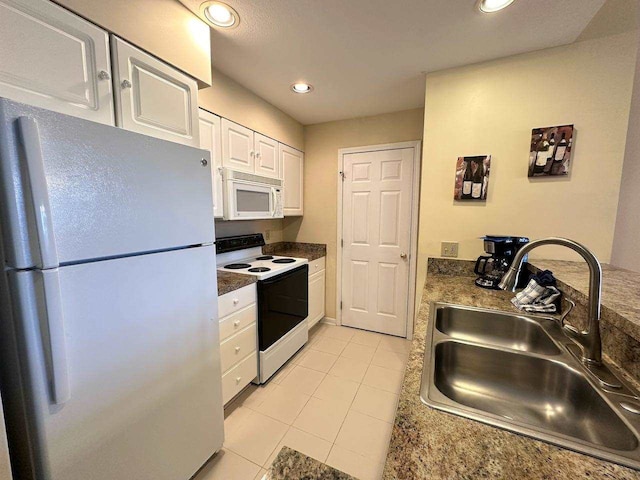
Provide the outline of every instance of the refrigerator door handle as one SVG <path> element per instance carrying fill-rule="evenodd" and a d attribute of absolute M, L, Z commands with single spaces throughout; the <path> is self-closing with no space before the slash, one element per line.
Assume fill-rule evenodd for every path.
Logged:
<path fill-rule="evenodd" d="M 58 267 L 59 263 L 51 213 L 48 190 L 44 168 L 44 164 L 38 126 L 34 119 L 26 117 L 18 117 L 18 128 L 25 152 L 28 175 L 33 203 L 41 258 L 39 267 L 44 269 Z"/>
<path fill-rule="evenodd" d="M 58 269 L 42 270 L 44 286 L 44 298 L 47 318 L 41 319 L 40 326 L 43 338 L 42 339 L 45 351 L 46 367 L 48 378 L 51 403 L 55 405 L 62 405 L 70 399 L 70 392 L 63 313 Z"/>

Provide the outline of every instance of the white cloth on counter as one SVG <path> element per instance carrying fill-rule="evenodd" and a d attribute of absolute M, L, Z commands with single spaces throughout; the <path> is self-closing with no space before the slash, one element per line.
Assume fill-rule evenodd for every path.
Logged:
<path fill-rule="evenodd" d="M 555 313 L 557 310 L 555 302 L 562 294 L 556 287 L 550 285 L 548 286 L 539 285 L 536 280 L 532 278 L 526 288 L 517 294 L 511 301 L 518 309 L 528 312 L 539 313 Z"/>

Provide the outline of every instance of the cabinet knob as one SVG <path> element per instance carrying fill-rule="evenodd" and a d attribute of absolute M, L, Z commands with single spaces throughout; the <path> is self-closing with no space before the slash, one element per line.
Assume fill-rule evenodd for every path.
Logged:
<path fill-rule="evenodd" d="M 121 86 L 123 89 L 127 89 L 132 87 L 132 85 L 130 81 L 125 79 L 125 80 L 122 81 Z"/>
<path fill-rule="evenodd" d="M 237 385 L 239 382 L 240 384 L 240 382 L 242 378 L 243 377 L 237 377 L 236 380 Z"/>
<path fill-rule="evenodd" d="M 240 352 L 241 348 L 239 347 L 235 347 L 235 351 L 236 353 Z"/>
<path fill-rule="evenodd" d="M 103 70 L 101 70 L 98 75 L 98 79 L 101 80 L 108 80 L 111 78 L 109 73 L 107 71 Z"/>
<path fill-rule="evenodd" d="M 259 152 L 256 153 L 256 158 L 260 158 L 261 157 L 261 153 Z"/>
<path fill-rule="evenodd" d="M 239 299 L 233 299 L 233 304 L 236 305 L 239 303 Z"/>
<path fill-rule="evenodd" d="M 237 320 L 233 322 L 233 324 L 236 328 L 237 327 L 240 325 L 240 321 L 238 320 Z"/>
<path fill-rule="evenodd" d="M 251 150 L 250 152 L 250 156 L 253 157 L 256 155 L 255 151 Z"/>

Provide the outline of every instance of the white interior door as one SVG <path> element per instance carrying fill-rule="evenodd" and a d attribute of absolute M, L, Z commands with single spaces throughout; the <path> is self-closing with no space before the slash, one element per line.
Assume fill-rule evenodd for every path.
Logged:
<path fill-rule="evenodd" d="M 413 147 L 400 149 L 348 154 L 344 155 L 343 215 L 342 290 L 342 324 L 373 331 L 400 336 L 406 336 L 407 330 L 409 280 L 409 258 L 411 235 L 411 219 L 414 151 Z"/>
<path fill-rule="evenodd" d="M 223 182 L 221 169 L 222 165 L 222 151 L 221 118 L 203 109 L 199 109 L 200 133 L 200 147 L 207 150 L 211 153 L 211 169 L 213 188 L 214 212 L 214 218 L 223 218 Z"/>
<path fill-rule="evenodd" d="M 237 124 L 227 119 L 223 118 L 222 123 L 223 166 L 236 170 L 253 173 L 255 168 L 254 132 L 246 127 Z"/>
<path fill-rule="evenodd" d="M 128 130 L 199 148 L 199 137 L 197 95 L 197 84 L 195 80 L 131 45 L 112 35 L 112 44 L 114 60 L 114 81 L 116 96 L 116 109 L 118 125 Z"/>
<path fill-rule="evenodd" d="M 110 125 L 115 124 L 107 32 L 47 0 L 0 0 L 0 96 L 24 103 Z"/>
<path fill-rule="evenodd" d="M 255 133 L 254 138 L 255 162 L 255 172 L 256 174 L 270 177 L 279 178 L 278 142 L 270 138 L 258 133 Z"/>

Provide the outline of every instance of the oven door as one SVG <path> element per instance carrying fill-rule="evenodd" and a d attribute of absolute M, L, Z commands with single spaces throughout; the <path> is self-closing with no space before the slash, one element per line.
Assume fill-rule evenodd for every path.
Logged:
<path fill-rule="evenodd" d="M 308 315 L 308 263 L 288 272 L 258 282 L 258 327 L 259 347 L 260 351 L 265 351 L 290 331 L 306 319 Z"/>
<path fill-rule="evenodd" d="M 243 219 L 241 220 L 267 219 L 274 218 L 275 201 L 272 186 L 241 182 L 229 180 L 228 199 L 229 211 L 226 219 L 231 220 Z"/>

